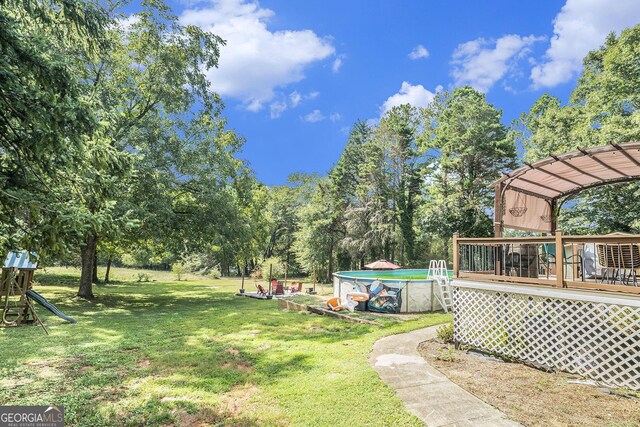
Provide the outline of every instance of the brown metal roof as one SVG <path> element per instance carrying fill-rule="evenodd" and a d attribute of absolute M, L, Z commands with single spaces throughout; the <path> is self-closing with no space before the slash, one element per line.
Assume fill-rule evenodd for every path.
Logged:
<path fill-rule="evenodd" d="M 640 140 L 621 144 L 614 144 L 586 149 L 579 149 L 575 151 L 547 158 L 531 164 L 527 164 L 507 174 L 492 184 L 493 188 L 502 182 L 508 189 L 548 200 L 557 200 L 578 193 L 587 189 L 607 185 L 640 180 Z"/>

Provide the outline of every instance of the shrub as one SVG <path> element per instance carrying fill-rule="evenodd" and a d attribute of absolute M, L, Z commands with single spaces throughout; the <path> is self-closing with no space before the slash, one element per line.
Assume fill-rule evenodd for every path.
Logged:
<path fill-rule="evenodd" d="M 437 338 L 441 341 L 445 343 L 454 343 L 454 328 L 453 323 L 448 323 L 439 327 L 436 332 Z"/>
<path fill-rule="evenodd" d="M 257 265 L 250 274 L 250 278 L 255 280 L 257 279 L 261 279 L 262 277 L 262 270 L 260 266 L 261 265 Z"/>
<path fill-rule="evenodd" d="M 175 262 L 172 266 L 172 271 L 176 276 L 178 281 L 182 280 L 182 276 L 188 272 L 185 264 L 181 262 Z"/>
<path fill-rule="evenodd" d="M 194 253 L 182 257 L 182 261 L 188 272 L 190 272 L 206 276 L 211 276 L 215 269 L 220 273 L 220 266 L 214 255 L 205 253 Z"/>
<path fill-rule="evenodd" d="M 435 359 L 438 360 L 450 362 L 455 362 L 457 359 L 457 355 L 456 357 L 454 347 L 450 346 L 449 346 L 445 349 L 439 349 L 437 350 L 437 354 L 434 355 Z"/>
<path fill-rule="evenodd" d="M 271 267 L 272 278 L 278 279 L 284 277 L 285 269 L 284 262 L 280 258 L 276 257 L 272 257 L 264 260 L 259 266 L 261 273 L 261 279 L 265 280 L 269 279 L 270 266 Z"/>
<path fill-rule="evenodd" d="M 220 270 L 216 267 L 212 267 L 214 268 L 211 268 L 207 276 L 213 279 L 220 279 L 221 275 L 221 274 Z"/>
<path fill-rule="evenodd" d="M 125 266 L 131 267 L 136 265 L 136 261 L 132 254 L 128 254 L 130 253 L 125 253 L 120 257 L 121 259 L 121 263 Z"/>
<path fill-rule="evenodd" d="M 151 279 L 151 275 L 147 273 L 141 272 L 140 272 L 137 274 L 138 278 L 138 282 L 147 282 Z"/>

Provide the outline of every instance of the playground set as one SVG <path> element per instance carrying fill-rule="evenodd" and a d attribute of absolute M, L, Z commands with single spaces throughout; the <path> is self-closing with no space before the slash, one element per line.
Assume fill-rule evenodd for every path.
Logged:
<path fill-rule="evenodd" d="M 32 302 L 34 301 L 57 316 L 72 323 L 77 323 L 76 319 L 65 315 L 58 309 L 32 288 L 33 276 L 37 267 L 36 254 L 27 252 L 9 252 L 2 269 L 0 280 L 0 307 L 2 311 L 2 322 L 0 326 L 6 327 L 39 324 L 48 335 L 46 327 L 38 315 Z"/>

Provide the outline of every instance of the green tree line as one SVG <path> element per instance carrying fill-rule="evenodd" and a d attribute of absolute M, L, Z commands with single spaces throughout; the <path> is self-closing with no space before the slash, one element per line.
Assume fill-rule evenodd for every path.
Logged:
<path fill-rule="evenodd" d="M 383 257 L 407 267 L 426 267 L 430 259 L 451 259 L 451 238 L 455 231 L 466 237 L 485 237 L 493 235 L 493 192 L 489 185 L 502 174 L 520 165 L 522 160 L 531 162 L 556 154 L 580 148 L 640 140 L 640 25 L 623 31 L 620 35 L 610 34 L 600 48 L 589 53 L 584 59 L 584 69 L 567 103 L 563 105 L 559 98 L 545 93 L 523 114 L 509 126 L 502 125 L 502 111 L 488 103 L 485 96 L 472 88 L 464 87 L 438 93 L 430 106 L 418 109 L 405 104 L 387 111 L 376 124 L 359 121 L 354 124 L 341 157 L 325 177 L 314 177 L 311 193 L 306 183 L 304 204 L 288 205 L 287 211 L 299 214 L 282 217 L 283 229 L 294 230 L 293 246 L 298 267 L 305 271 L 316 271 L 326 281 L 335 270 L 361 268 L 366 263 Z M 619 232 L 640 233 L 640 183 L 599 188 L 581 193 L 564 202 L 558 225 L 567 233 L 584 234 Z M 273 202 L 272 211 L 283 209 L 278 203 L 288 203 L 289 199 Z M 293 183 L 285 189 L 273 190 L 295 193 L 297 186 Z"/>
<path fill-rule="evenodd" d="M 576 148 L 639 139 L 640 26 L 608 37 L 602 47 L 586 55 L 585 68 L 567 104 L 546 93 L 510 127 L 503 124 L 501 110 L 487 101 L 485 95 L 467 86 L 438 93 L 426 109 L 403 104 L 385 112 L 378 122 L 354 122 L 341 157 L 325 176 L 293 173 L 287 185 L 267 187 L 256 179 L 250 165 L 240 157 L 244 139 L 226 126 L 223 102 L 205 75 L 208 70 L 217 66 L 224 40 L 195 26 L 184 26 L 162 0 L 144 0 L 133 18 L 124 14 L 122 1 L 8 0 L 0 3 L 0 167 L 0 245 L 4 251 L 24 249 L 37 252 L 43 263 L 77 263 L 82 269 L 78 297 L 93 298 L 93 284 L 107 279 L 111 263 L 167 269 L 177 262 L 197 272 L 217 274 L 252 274 L 275 263 L 275 271 L 313 275 L 316 280 L 328 280 L 337 269 L 360 268 L 367 262 L 383 257 L 407 267 L 424 267 L 429 259 L 450 257 L 450 238 L 455 231 L 470 237 L 492 234 L 492 181 L 519 164 L 519 149 L 528 162 Z M 561 227 L 570 232 L 638 231 L 640 224 L 636 208 L 640 187 L 634 184 L 589 191 L 572 200 L 561 216 Z M 107 276 L 97 277 L 97 263 L 107 264 Z M 628 209 L 604 209 L 625 204 Z"/>

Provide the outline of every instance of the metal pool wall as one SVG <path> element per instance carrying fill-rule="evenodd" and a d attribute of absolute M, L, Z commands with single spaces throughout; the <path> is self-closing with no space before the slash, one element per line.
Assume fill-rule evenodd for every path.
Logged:
<path fill-rule="evenodd" d="M 356 281 L 360 284 L 369 285 L 377 278 L 387 287 L 392 289 L 401 290 L 401 299 L 399 309 L 399 313 L 414 313 L 436 311 L 443 310 L 435 295 L 436 289 L 432 280 L 426 280 L 428 270 L 394 270 L 392 271 L 352 271 L 338 272 L 333 274 L 333 282 L 334 296 L 346 299 L 346 293 L 356 291 L 354 284 Z M 425 279 L 413 279 L 403 278 L 402 275 L 410 277 L 422 276 Z M 398 277 L 396 278 L 383 278 L 390 275 Z"/>

